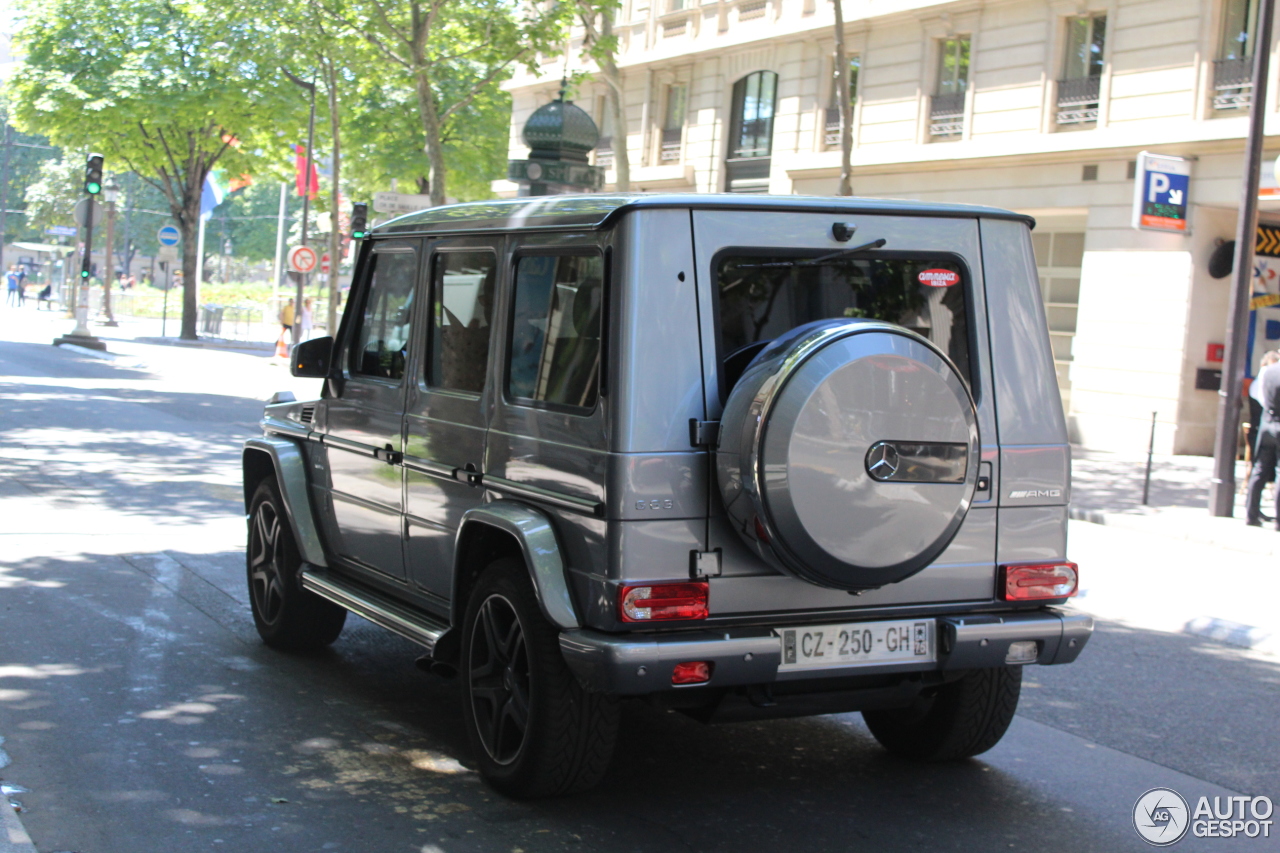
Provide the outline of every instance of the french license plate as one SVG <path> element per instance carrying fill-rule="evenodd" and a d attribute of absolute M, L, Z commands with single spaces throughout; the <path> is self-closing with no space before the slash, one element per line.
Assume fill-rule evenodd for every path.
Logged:
<path fill-rule="evenodd" d="M 781 629 L 776 630 L 782 644 L 782 671 L 826 668 L 854 664 L 872 664 L 930 662 L 936 659 L 934 620 L 899 620 L 895 621 L 864 622 Z"/>

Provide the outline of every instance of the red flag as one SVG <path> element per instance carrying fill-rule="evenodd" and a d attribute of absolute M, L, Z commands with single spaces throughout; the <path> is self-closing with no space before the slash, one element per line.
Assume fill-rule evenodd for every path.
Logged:
<path fill-rule="evenodd" d="M 306 145 L 295 145 L 296 159 L 295 163 L 297 192 L 298 196 L 309 195 L 313 199 L 317 198 L 319 193 L 319 177 L 314 159 L 310 164 L 309 183 L 307 176 L 307 158 Z"/>

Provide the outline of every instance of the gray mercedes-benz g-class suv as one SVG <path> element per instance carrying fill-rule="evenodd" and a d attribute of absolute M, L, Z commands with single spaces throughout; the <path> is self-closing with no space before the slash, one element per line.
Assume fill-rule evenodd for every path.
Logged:
<path fill-rule="evenodd" d="M 423 666 L 460 679 L 463 712 L 479 770 L 492 786 L 515 797 L 557 794 L 587 788 L 604 774 L 618 733 L 618 699 L 638 696 L 709 722 L 861 710 L 873 735 L 892 752 L 932 760 L 973 756 L 995 745 L 1015 714 L 1023 665 L 1073 662 L 1093 630 L 1090 617 L 1056 609 L 1077 591 L 1077 567 L 1065 559 L 1070 454 L 1026 217 L 993 208 L 857 199 L 712 195 L 549 196 L 448 206 L 403 216 L 378 227 L 361 243 L 351 293 L 336 336 L 303 342 L 292 354 L 293 374 L 325 379 L 320 400 L 273 402 L 244 453 L 248 579 L 256 627 L 272 647 L 307 648 L 334 642 L 349 610 L 424 646 Z"/>

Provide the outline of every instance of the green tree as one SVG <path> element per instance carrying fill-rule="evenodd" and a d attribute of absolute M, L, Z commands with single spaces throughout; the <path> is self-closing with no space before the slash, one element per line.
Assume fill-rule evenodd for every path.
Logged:
<path fill-rule="evenodd" d="M 237 4 L 202 4 L 189 0 L 26 0 L 22 8 L 26 16 L 16 40 L 26 60 L 8 84 L 16 124 L 25 131 L 42 133 L 64 148 L 101 150 L 111 166 L 130 168 L 164 194 L 173 220 L 182 233 L 184 285 L 181 337 L 197 338 L 196 245 L 203 183 L 215 164 L 237 174 L 249 170 L 255 159 L 278 148 L 271 122 L 288 105 L 280 98 L 274 33 Z"/>
<path fill-rule="evenodd" d="M 493 100 L 494 87 L 508 77 L 517 62 L 534 68 L 537 51 L 557 49 L 573 9 L 567 4 L 517 4 L 507 0 L 317 0 L 330 15 L 374 46 L 385 67 L 399 70 L 396 86 L 412 91 L 427 168 L 428 190 L 433 206 L 446 203 L 450 124 L 468 110 L 477 101 Z M 460 140 L 455 153 L 470 140 Z M 505 125 L 500 138 L 505 140 Z"/>

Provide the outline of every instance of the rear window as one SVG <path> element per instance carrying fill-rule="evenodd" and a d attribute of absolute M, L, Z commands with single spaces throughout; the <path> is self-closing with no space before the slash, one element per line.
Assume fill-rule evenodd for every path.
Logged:
<path fill-rule="evenodd" d="M 927 337 L 953 360 L 966 380 L 970 377 L 967 283 L 964 267 L 950 256 L 871 257 L 833 256 L 829 253 L 780 253 L 765 255 L 727 252 L 719 257 L 716 270 L 718 288 L 721 354 L 724 361 L 723 392 L 728 391 L 757 352 L 771 340 L 796 327 L 817 320 L 839 318 L 864 318 L 890 322 Z"/>

